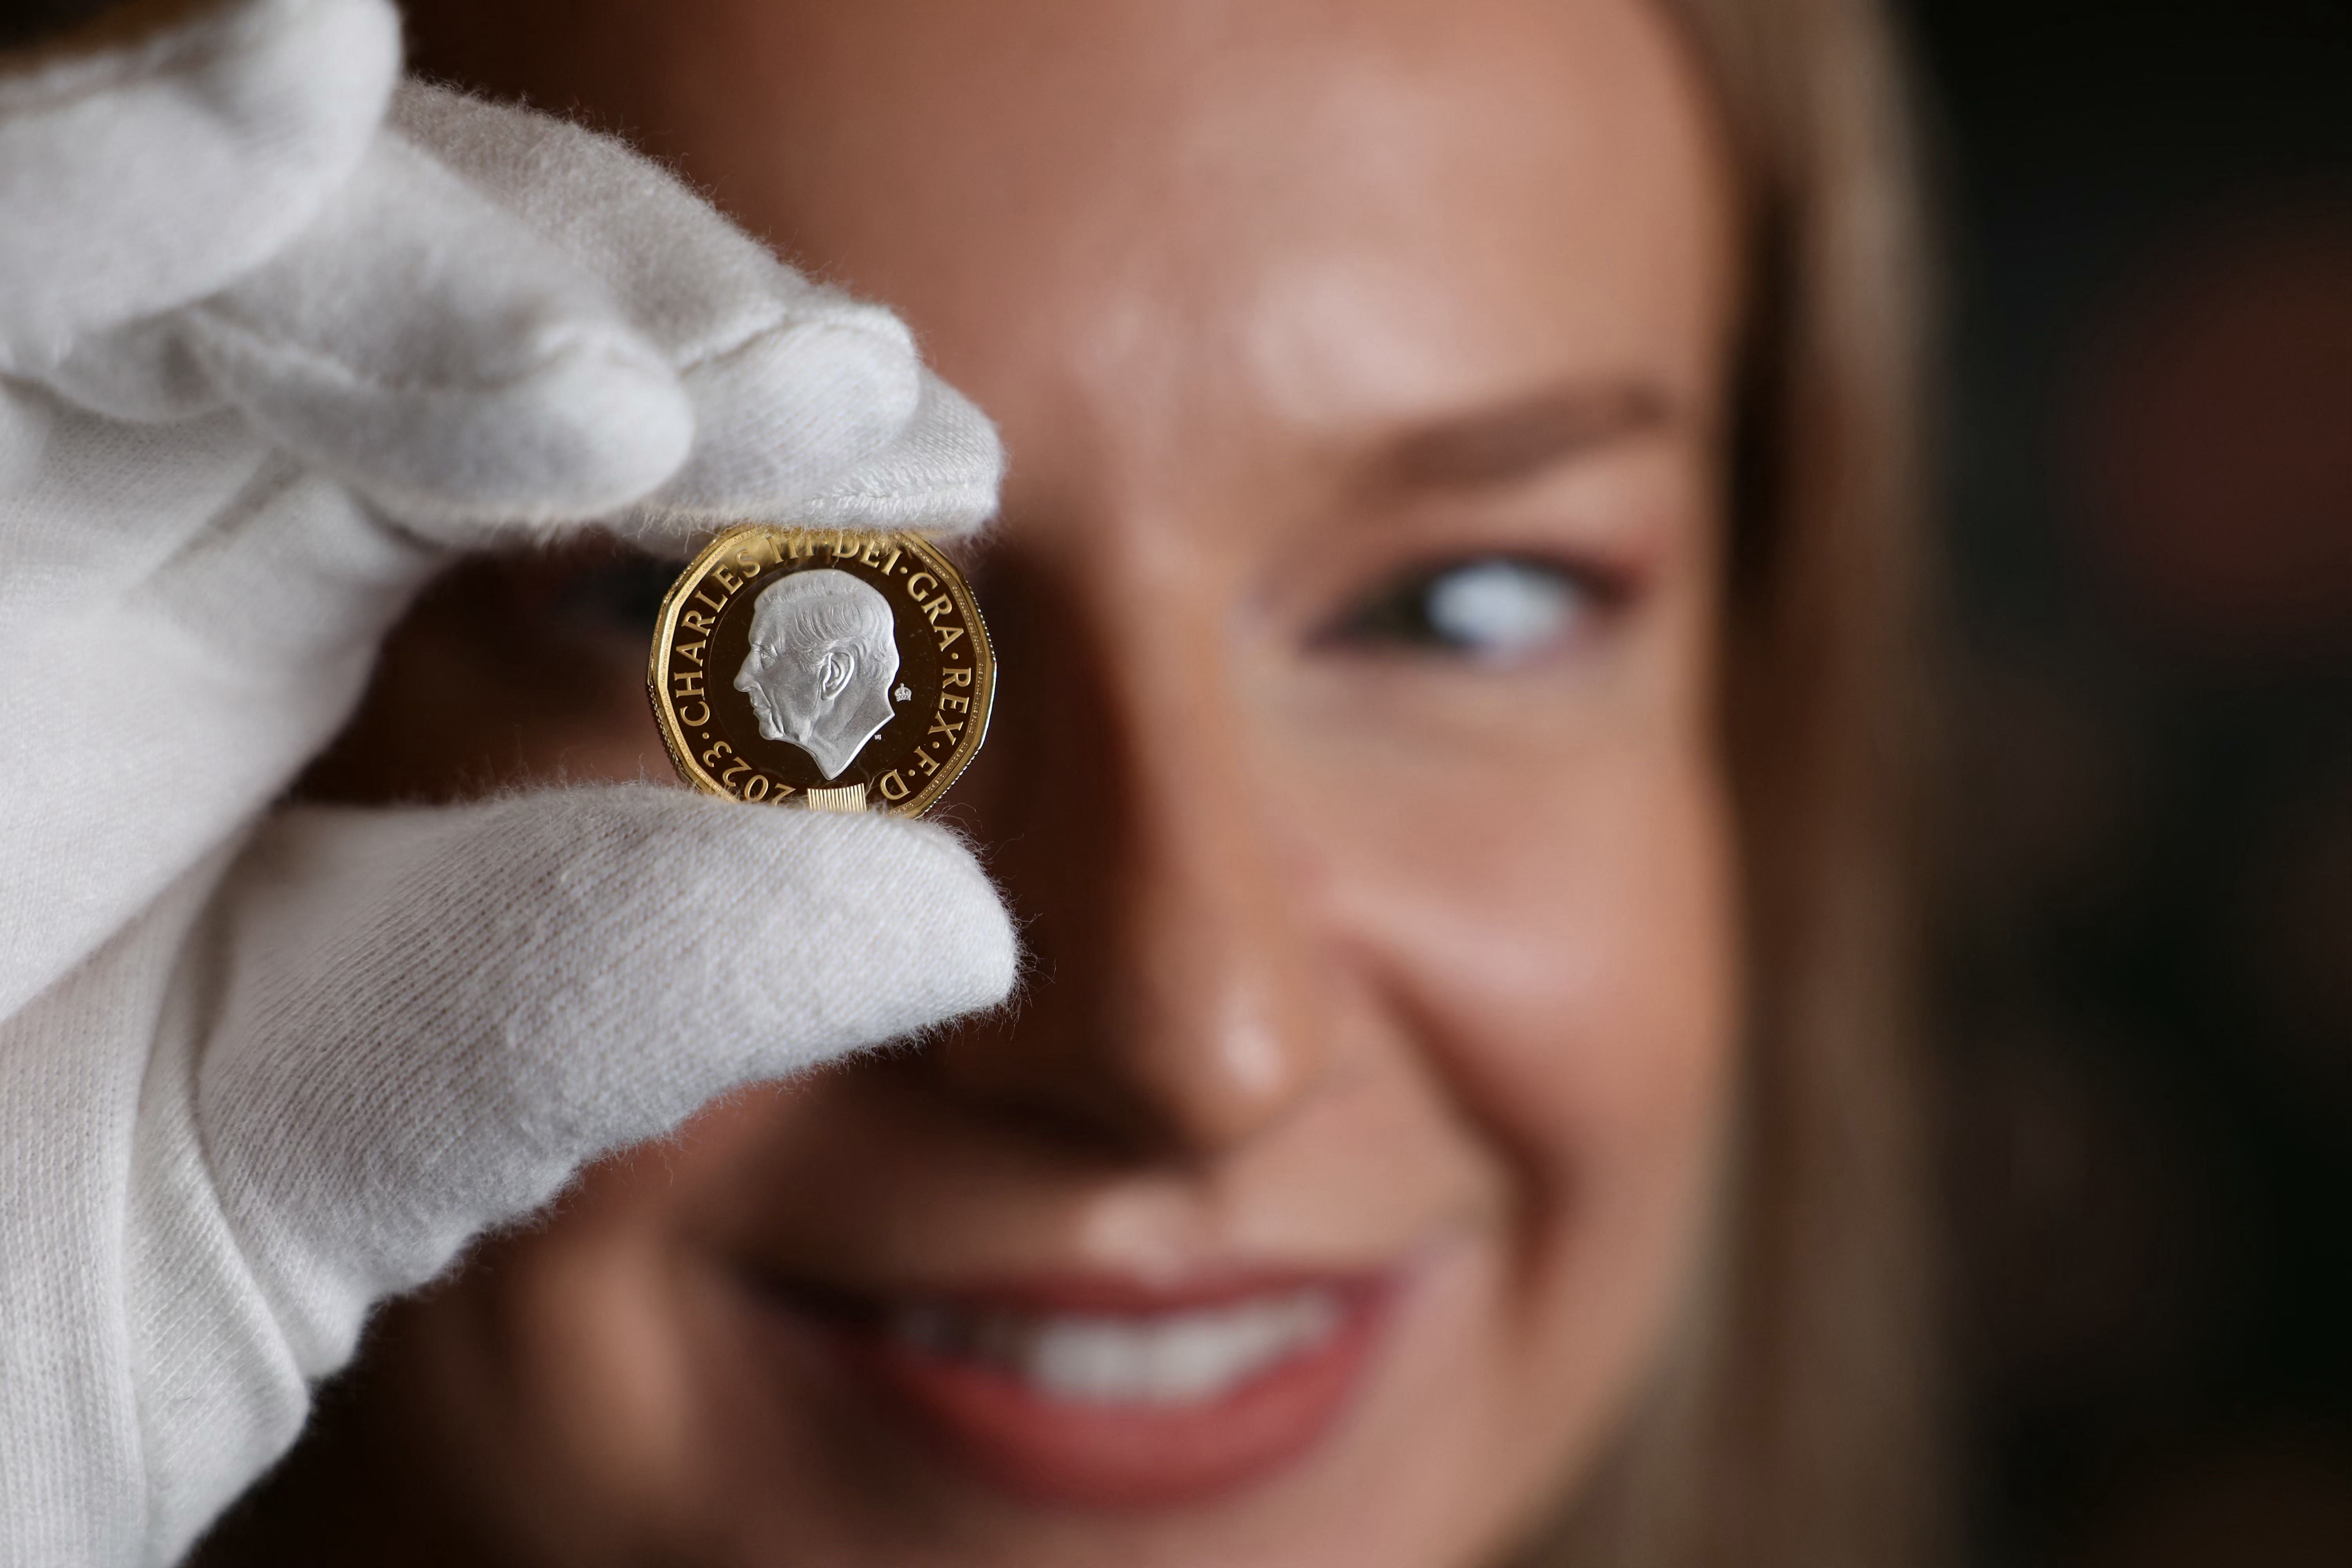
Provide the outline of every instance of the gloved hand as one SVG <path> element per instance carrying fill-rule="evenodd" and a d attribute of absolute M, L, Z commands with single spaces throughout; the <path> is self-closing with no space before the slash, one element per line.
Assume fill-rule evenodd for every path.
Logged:
<path fill-rule="evenodd" d="M 442 810 L 268 809 L 354 705 L 383 629 L 452 552 L 599 522 L 668 543 L 749 517 L 957 531 L 992 510 L 1002 457 L 985 419 L 925 372 L 895 319 L 793 276 L 664 174 L 609 141 L 542 119 L 397 82 L 398 26 L 385 0 L 236 0 L 203 9 L 144 8 L 83 39 L 0 60 L 0 1566 L 168 1563 L 294 1438 L 313 1383 L 348 1358 L 369 1304 L 444 1268 L 470 1234 L 542 1203 L 586 1157 L 667 1130 L 712 1096 L 998 1002 L 1012 982 L 1015 944 L 993 889 L 950 835 L 916 823 L 748 807 L 648 785 L 551 792 Z"/>

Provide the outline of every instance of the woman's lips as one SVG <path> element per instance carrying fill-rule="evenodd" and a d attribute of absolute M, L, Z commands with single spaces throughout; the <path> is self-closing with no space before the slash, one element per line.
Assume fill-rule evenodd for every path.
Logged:
<path fill-rule="evenodd" d="M 1202 1501 L 1266 1480 L 1306 1455 L 1339 1416 L 1368 1371 L 1394 1289 L 1388 1275 L 1237 1277 L 1187 1289 L 1157 1289 L 1118 1279 L 1077 1279 L 925 1298 L 851 1298 L 782 1285 L 772 1295 L 821 1325 L 840 1365 L 879 1403 L 961 1468 L 1012 1493 L 1035 1501 L 1105 1509 L 1159 1509 Z"/>

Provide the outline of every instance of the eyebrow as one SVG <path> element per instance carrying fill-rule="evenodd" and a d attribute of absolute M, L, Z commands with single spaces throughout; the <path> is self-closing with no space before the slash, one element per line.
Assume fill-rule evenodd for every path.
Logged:
<path fill-rule="evenodd" d="M 1475 488 L 1512 483 L 1601 447 L 1670 426 L 1678 414 L 1675 399 L 1655 384 L 1636 380 L 1569 384 L 1409 430 L 1392 441 L 1377 462 L 1376 476 L 1385 488 L 1399 489 Z"/>

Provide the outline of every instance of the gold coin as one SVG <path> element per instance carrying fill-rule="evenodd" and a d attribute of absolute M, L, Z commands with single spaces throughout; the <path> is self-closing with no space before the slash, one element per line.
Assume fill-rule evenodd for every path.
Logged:
<path fill-rule="evenodd" d="M 651 652 L 647 690 L 677 772 L 690 786 L 729 798 L 846 812 L 885 810 L 914 817 L 935 804 L 983 743 L 994 690 L 993 650 L 967 582 L 930 542 L 912 534 L 801 530 L 761 525 L 732 530 L 713 541 L 685 569 L 664 597 Z"/>

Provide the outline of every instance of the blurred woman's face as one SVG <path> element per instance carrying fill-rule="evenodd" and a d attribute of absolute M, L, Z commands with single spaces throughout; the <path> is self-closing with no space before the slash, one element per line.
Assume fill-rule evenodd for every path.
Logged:
<path fill-rule="evenodd" d="M 948 1 L 824 5 L 696 0 L 455 18 L 425 60 L 632 132 L 802 266 L 901 310 L 940 369 L 1000 421 L 1013 458 L 1001 526 L 973 559 L 1003 663 L 995 731 L 944 815 L 971 832 L 1023 920 L 1033 966 L 1018 1004 L 932 1041 L 728 1102 L 668 1142 L 596 1168 L 544 1224 L 495 1245 L 377 1346 L 406 1492 L 432 1492 L 509 1559 L 582 1563 L 1428 1564 L 1472 1562 L 1529 1524 L 1613 1433 L 1661 1356 L 1704 1249 L 1740 1010 L 1727 809 L 1711 721 L 1732 241 L 1727 181 L 1702 90 L 1668 23 L 1637 0 Z M 396 642 L 360 730 L 322 776 L 447 795 L 523 777 L 668 776 L 640 688 L 647 620 L 599 609 L 612 564 L 583 559 L 478 567 L 436 594 Z"/>

